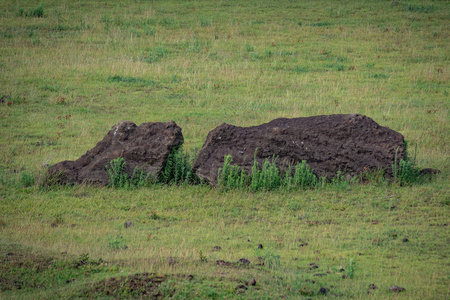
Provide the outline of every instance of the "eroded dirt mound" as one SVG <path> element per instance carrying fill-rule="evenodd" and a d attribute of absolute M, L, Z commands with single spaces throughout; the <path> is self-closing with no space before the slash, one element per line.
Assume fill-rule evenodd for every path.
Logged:
<path fill-rule="evenodd" d="M 48 177 L 56 177 L 58 183 L 64 184 L 71 183 L 89 183 L 101 185 L 107 185 L 109 180 L 109 175 L 105 167 L 110 165 L 111 160 L 121 157 L 125 159 L 125 171 L 130 177 L 136 167 L 155 177 L 165 165 L 168 157 L 173 148 L 181 145 L 184 141 L 180 127 L 173 121 L 165 123 L 144 123 L 139 126 L 129 121 L 121 121 L 113 126 L 104 138 L 92 149 L 75 161 L 64 161 L 56 164 L 48 169 Z"/>
<path fill-rule="evenodd" d="M 29 274 L 41 274 L 46 272 L 52 266 L 53 258 L 33 253 L 22 249 L 18 246 L 14 245 L 8 245 L 0 244 L 0 291 L 17 290 L 28 288 L 45 288 L 46 286 L 44 281 L 37 280 L 33 280 L 33 277 Z"/>
<path fill-rule="evenodd" d="M 120 277 L 112 277 L 98 282 L 92 285 L 90 289 L 84 291 L 85 296 L 91 297 L 94 296 L 104 295 L 112 297 L 134 298 L 151 299 L 161 299 L 169 295 L 163 295 L 163 292 L 166 292 L 166 289 L 162 290 L 159 288 L 161 284 L 167 280 L 167 276 L 159 276 L 152 273 L 143 273 Z"/>
<path fill-rule="evenodd" d="M 368 169 L 373 170 L 383 168 L 388 176 L 392 176 L 391 167 L 395 160 L 396 154 L 398 161 L 404 157 L 404 139 L 401 134 L 378 124 L 370 118 L 359 114 L 329 115 L 290 119 L 284 118 L 276 119 L 268 123 L 252 127 L 239 127 L 227 124 L 223 124 L 211 131 L 208 136 L 194 163 L 193 168 L 199 178 L 204 180 L 216 186 L 218 170 L 223 166 L 224 156 L 231 155 L 233 159 L 233 164 L 242 167 L 249 175 L 255 158 L 261 165 L 267 159 L 278 157 L 277 164 L 282 170 L 305 159 L 317 176 L 322 177 L 333 178 L 340 170 L 344 176 L 351 177 L 357 176 L 360 172 Z"/>

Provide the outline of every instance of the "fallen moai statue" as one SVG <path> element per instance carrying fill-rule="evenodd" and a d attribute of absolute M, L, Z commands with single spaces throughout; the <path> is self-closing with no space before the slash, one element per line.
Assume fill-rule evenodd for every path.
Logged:
<path fill-rule="evenodd" d="M 381 126 L 370 118 L 359 114 L 340 115 L 328 115 L 289 119 L 285 118 L 276 119 L 268 123 L 251 127 L 238 127 L 231 125 L 223 124 L 211 131 L 198 154 L 193 166 L 193 170 L 199 178 L 213 185 L 217 185 L 218 171 L 224 164 L 224 156 L 231 155 L 233 160 L 233 164 L 242 168 L 247 174 L 251 174 L 251 170 L 255 159 L 261 166 L 266 159 L 277 157 L 276 162 L 280 169 L 285 169 L 305 160 L 317 176 L 331 179 L 339 173 L 347 179 L 359 175 L 361 171 L 383 169 L 386 177 L 392 177 L 392 164 L 404 158 L 405 149 L 403 136 L 399 133 L 386 127 Z"/>
<path fill-rule="evenodd" d="M 125 172 L 131 177 L 136 167 L 152 176 L 156 176 L 166 164 L 169 155 L 172 149 L 179 147 L 184 141 L 181 128 L 175 122 L 171 121 L 166 123 L 154 122 L 144 123 L 139 126 L 129 121 L 121 121 L 113 126 L 104 138 L 92 149 L 75 161 L 63 161 L 52 166 L 48 170 L 48 176 L 55 178 L 58 183 L 64 184 L 85 183 L 106 186 L 109 182 L 109 176 L 106 166 L 110 167 L 110 162 L 118 157 L 122 157 L 125 162 Z"/>

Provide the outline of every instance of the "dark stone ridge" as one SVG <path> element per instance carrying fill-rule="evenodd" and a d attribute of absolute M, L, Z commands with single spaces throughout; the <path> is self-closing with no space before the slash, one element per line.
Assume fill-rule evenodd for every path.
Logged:
<path fill-rule="evenodd" d="M 184 140 L 182 135 L 181 128 L 172 121 L 166 123 L 154 122 L 144 123 L 139 126 L 129 121 L 121 121 L 113 126 L 104 138 L 92 149 L 75 161 L 64 161 L 56 164 L 48 169 L 48 176 L 52 177 L 56 176 L 57 182 L 63 184 L 75 184 L 84 183 L 95 184 L 103 186 L 107 185 L 109 181 L 109 175 L 105 167 L 110 167 L 111 160 L 122 157 L 126 163 L 125 168 L 126 173 L 131 176 L 136 166 L 155 177 L 165 165 L 168 157 L 173 148 L 181 145 Z"/>
<path fill-rule="evenodd" d="M 424 176 L 425 175 L 436 175 L 440 173 L 441 171 L 437 169 L 427 168 L 425 168 L 420 171 L 420 175 Z"/>
<path fill-rule="evenodd" d="M 389 290 L 392 292 L 401 292 L 405 291 L 405 288 L 395 285 L 394 285 L 390 287 L 389 286 Z"/>
<path fill-rule="evenodd" d="M 250 264 L 250 261 L 246 258 L 242 258 L 238 260 L 238 263 L 241 264 Z"/>
<path fill-rule="evenodd" d="M 370 118 L 359 114 L 349 114 L 347 115 L 328 115 L 289 119 L 285 118 L 276 119 L 268 123 L 251 127 L 238 127 L 226 124 L 221 125 L 210 132 L 194 163 L 193 168 L 199 178 L 205 180 L 213 185 L 217 185 L 218 170 L 223 166 L 224 156 L 231 155 L 233 159 L 233 164 L 242 167 L 249 175 L 255 158 L 261 164 L 266 160 L 278 155 L 277 164 L 282 169 L 286 169 L 288 165 L 294 165 L 304 159 L 318 177 L 333 178 L 339 171 L 348 178 L 358 176 L 361 171 L 368 170 L 384 169 L 388 177 L 392 176 L 391 168 L 397 153 L 397 160 L 404 159 L 404 139 L 401 134 L 378 124 Z"/>

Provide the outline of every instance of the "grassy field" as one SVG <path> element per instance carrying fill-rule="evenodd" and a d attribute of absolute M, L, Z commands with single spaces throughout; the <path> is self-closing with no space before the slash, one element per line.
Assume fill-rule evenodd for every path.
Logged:
<path fill-rule="evenodd" d="M 101 297 L 130 298 L 172 297 L 176 299 L 250 299 L 302 299 L 331 297 L 362 299 L 448 299 L 450 295 L 449 225 L 450 124 L 449 119 L 450 3 L 446 1 L 196 1 L 37 1 L 3 0 L 0 9 L 0 299 Z M 75 160 L 96 144 L 117 121 L 128 120 L 139 123 L 174 120 L 183 130 L 186 151 L 200 148 L 208 132 L 224 122 L 240 126 L 258 125 L 279 117 L 299 117 L 338 113 L 361 113 L 403 134 L 412 153 L 416 146 L 417 166 L 441 169 L 441 173 L 432 182 L 402 187 L 384 182 L 293 192 L 221 192 L 206 186 L 157 186 L 132 190 L 81 186 L 44 189 L 40 186 L 47 166 L 65 160 Z M 395 284 L 407 290 L 396 294 L 388 289 Z M 126 220 L 134 222 L 130 228 L 123 227 Z M 245 257 L 251 264 L 237 262 Z M 250 279 L 256 279 L 256 285 L 247 284 Z"/>

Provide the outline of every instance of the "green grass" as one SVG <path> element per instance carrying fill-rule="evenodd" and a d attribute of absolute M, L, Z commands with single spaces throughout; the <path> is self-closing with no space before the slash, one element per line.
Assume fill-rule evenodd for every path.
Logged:
<path fill-rule="evenodd" d="M 82 296 L 137 298 L 146 290 L 177 299 L 196 298 L 230 299 L 321 298 L 320 286 L 342 299 L 392 298 L 389 286 L 398 285 L 407 289 L 395 297 L 409 299 L 448 299 L 449 263 L 448 237 L 449 207 L 449 55 L 449 4 L 444 1 L 406 1 L 393 6 L 391 1 L 172 1 L 5 1 L 0 2 L 0 280 L 1 299 L 84 297 Z M 96 144 L 116 122 L 126 119 L 137 123 L 174 120 L 183 130 L 185 151 L 200 149 L 209 131 L 224 122 L 240 126 L 255 126 L 279 117 L 300 117 L 339 113 L 361 113 L 403 134 L 413 148 L 417 145 L 416 166 L 437 168 L 442 171 L 434 180 L 412 185 L 386 184 L 376 172 L 364 174 L 360 184 L 337 183 L 326 188 L 270 191 L 218 190 L 201 185 L 178 184 L 187 177 L 188 164 L 179 163 L 178 177 L 166 178 L 169 185 L 158 184 L 134 189 L 97 188 L 86 186 L 41 188 L 46 166 L 65 160 L 75 160 Z M 253 277 L 257 285 L 235 290 Z M 88 258 L 91 263 L 76 267 L 81 257 Z M 251 265 L 236 264 L 242 258 L 250 259 Z M 183 155 L 173 159 L 191 163 Z M 412 171 L 409 165 L 403 165 L 400 170 Z M 123 228 L 128 219 L 135 226 Z M 370 283 L 378 287 L 368 293 Z"/>

